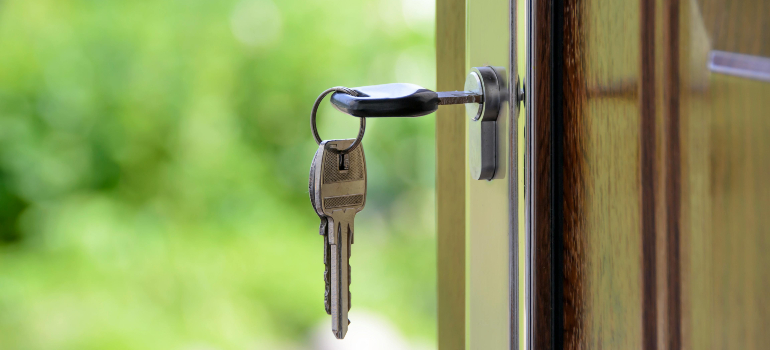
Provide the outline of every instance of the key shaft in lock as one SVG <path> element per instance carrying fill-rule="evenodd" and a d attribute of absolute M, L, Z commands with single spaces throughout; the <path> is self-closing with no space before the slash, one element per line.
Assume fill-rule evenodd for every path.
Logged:
<path fill-rule="evenodd" d="M 501 75 L 497 72 L 501 68 L 489 67 L 474 67 L 469 74 L 464 91 L 452 91 L 436 92 L 413 84 L 403 83 L 397 83 L 367 86 L 351 88 L 359 95 L 355 96 L 342 92 L 335 92 L 330 99 L 333 106 L 342 112 L 353 116 L 366 118 L 393 117 L 419 117 L 435 112 L 440 105 L 471 104 L 477 107 L 478 112 L 485 111 L 483 115 L 479 114 L 472 116 L 473 120 L 496 120 L 503 102 L 507 101 L 509 93 Z"/>
<path fill-rule="evenodd" d="M 418 117 L 435 112 L 440 105 L 465 104 L 469 120 L 468 131 L 469 162 L 471 177 L 480 180 L 492 180 L 495 176 L 497 165 L 497 122 L 505 103 L 519 103 L 521 96 L 516 85 L 516 91 L 510 92 L 503 67 L 473 67 L 467 77 L 463 91 L 435 92 L 413 84 L 389 84 L 368 86 L 353 88 L 359 96 L 337 92 L 332 95 L 330 100 L 334 107 L 347 114 L 359 117 Z M 510 101 L 512 94 L 514 102 Z"/>
<path fill-rule="evenodd" d="M 465 91 L 449 91 L 445 92 L 439 92 L 437 93 L 439 100 L 439 105 L 453 105 L 458 104 L 479 103 L 483 103 L 483 95 L 475 92 Z"/>
<path fill-rule="evenodd" d="M 482 93 L 470 91 L 458 91 L 436 92 L 413 84 L 397 83 L 352 88 L 360 95 L 354 96 L 343 93 L 335 92 L 330 99 L 333 106 L 342 112 L 353 116 L 369 118 L 390 117 L 419 117 L 435 112 L 440 105 L 466 104 L 473 103 L 480 104 L 484 102 Z"/>

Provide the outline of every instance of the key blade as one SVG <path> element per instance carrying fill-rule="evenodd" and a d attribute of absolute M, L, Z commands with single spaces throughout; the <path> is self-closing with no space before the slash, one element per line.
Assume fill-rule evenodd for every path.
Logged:
<path fill-rule="evenodd" d="M 341 209 L 343 210 L 334 211 L 329 219 L 329 223 L 333 230 L 329 234 L 335 236 L 335 240 L 336 244 L 331 244 L 331 253 L 332 257 L 331 266 L 332 278 L 331 295 L 332 331 L 337 339 L 343 339 L 347 331 L 349 322 L 348 316 L 348 312 L 350 308 L 350 268 L 349 264 L 350 250 L 350 240 L 352 224 L 356 211 L 351 209 Z"/>
<path fill-rule="evenodd" d="M 328 218 L 324 217 L 322 220 L 322 233 L 324 241 L 324 282 L 325 286 L 324 295 L 324 302 L 325 310 L 328 315 L 331 315 L 331 280 L 331 247 L 329 243 L 328 235 Z"/>
<path fill-rule="evenodd" d="M 483 96 L 479 94 L 473 92 L 463 91 L 448 91 L 446 92 L 438 92 L 439 105 L 452 105 L 456 104 L 479 103 L 483 103 Z"/>

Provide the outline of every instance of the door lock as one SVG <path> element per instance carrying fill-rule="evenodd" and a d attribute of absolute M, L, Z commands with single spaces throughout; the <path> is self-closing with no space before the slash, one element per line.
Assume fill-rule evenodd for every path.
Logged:
<path fill-rule="evenodd" d="M 464 90 L 481 93 L 484 98 L 481 104 L 466 104 L 466 114 L 468 118 L 468 138 L 469 164 L 471 177 L 478 180 L 492 180 L 495 174 L 497 161 L 497 122 L 503 102 L 508 98 L 505 83 L 502 72 L 497 72 L 499 68 L 487 67 L 473 67 L 467 77 Z"/>
<path fill-rule="evenodd" d="M 335 92 L 331 97 L 331 103 L 336 109 L 353 116 L 367 118 L 392 117 L 419 117 L 435 112 L 440 105 L 465 104 L 468 118 L 469 158 L 471 177 L 480 180 L 491 180 L 495 174 L 497 159 L 497 120 L 504 104 L 510 98 L 503 69 L 498 67 L 473 67 L 467 77 L 463 91 L 435 92 L 413 84 L 397 83 L 352 88 L 357 94 L 356 96 L 342 92 Z M 519 94 L 517 91 L 516 95 L 518 103 Z"/>

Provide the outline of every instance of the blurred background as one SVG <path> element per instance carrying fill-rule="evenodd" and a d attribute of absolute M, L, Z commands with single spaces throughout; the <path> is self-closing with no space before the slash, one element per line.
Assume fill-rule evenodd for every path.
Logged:
<path fill-rule="evenodd" d="M 309 128 L 309 111 L 316 96 L 327 87 L 407 82 L 435 88 L 433 0 L 121 0 L 4 0 L 0 2 L 0 349 L 432 349 L 436 343 L 434 184 L 434 116 L 413 119 L 369 120 L 364 144 L 369 172 L 367 208 L 356 217 L 357 238 L 352 250 L 352 323 L 345 341 L 333 340 L 330 319 L 323 309 L 323 243 L 307 191 L 308 171 L 316 146 Z M 322 138 L 350 138 L 356 136 L 358 121 L 334 110 L 325 102 L 318 118 Z"/>

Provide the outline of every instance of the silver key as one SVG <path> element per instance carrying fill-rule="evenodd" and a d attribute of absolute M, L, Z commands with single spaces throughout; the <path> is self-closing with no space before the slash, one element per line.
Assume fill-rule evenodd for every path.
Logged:
<path fill-rule="evenodd" d="M 349 262 L 351 245 L 354 241 L 354 219 L 356 214 L 364 208 L 366 196 L 366 170 L 364 154 L 362 144 L 345 154 L 337 153 L 335 149 L 344 149 L 350 145 L 354 139 L 323 141 L 320 146 L 323 150 L 323 155 L 315 160 L 319 163 L 315 169 L 314 200 L 313 200 L 318 216 L 326 216 L 328 221 L 327 234 L 331 256 L 331 304 L 332 326 L 333 332 L 338 339 L 344 338 L 349 323 L 348 314 L 350 307 L 350 269 Z"/>

